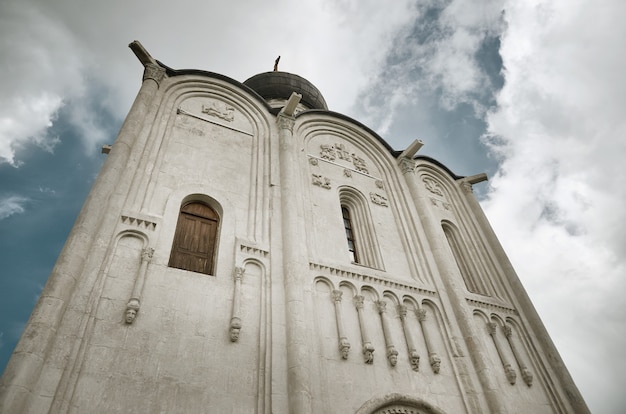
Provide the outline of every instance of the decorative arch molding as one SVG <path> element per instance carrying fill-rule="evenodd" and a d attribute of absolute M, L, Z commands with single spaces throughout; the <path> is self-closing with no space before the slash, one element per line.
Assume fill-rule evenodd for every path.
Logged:
<path fill-rule="evenodd" d="M 416 175 L 419 179 L 420 184 L 432 195 L 431 200 L 434 204 L 442 207 L 441 216 L 448 225 L 447 230 L 453 229 L 459 241 L 464 241 L 465 247 L 472 255 L 466 254 L 466 260 L 462 261 L 474 268 L 476 277 L 481 279 L 484 289 L 488 293 L 476 292 L 480 295 L 492 296 L 502 300 L 506 300 L 507 295 L 503 294 L 508 290 L 497 275 L 502 274 L 503 270 L 482 228 L 476 223 L 475 216 L 466 198 L 467 194 L 463 187 L 464 181 L 459 179 L 455 180 L 439 166 L 430 163 L 425 159 L 423 163 L 418 163 L 415 170 Z"/>
<path fill-rule="evenodd" d="M 181 115 L 177 112 L 182 103 L 191 99 L 202 99 L 224 102 L 236 112 L 236 118 L 246 124 L 244 136 L 250 139 L 250 157 L 242 161 L 242 165 L 249 166 L 249 179 L 251 183 L 248 194 L 248 214 L 246 226 L 246 239 L 256 242 L 266 240 L 269 233 L 269 198 L 264 195 L 263 190 L 266 185 L 267 177 L 266 169 L 269 164 L 269 138 L 272 127 L 269 120 L 273 118 L 266 105 L 262 103 L 245 88 L 240 88 L 221 79 L 189 74 L 166 79 L 157 97 L 160 101 L 158 108 L 147 117 L 138 141 L 138 147 L 145 148 L 143 154 L 135 154 L 141 161 L 139 167 L 146 174 L 137 174 L 133 181 L 130 192 L 135 195 L 129 210 L 145 212 L 159 216 L 163 215 L 167 195 L 155 191 L 154 182 L 163 164 L 165 155 L 171 142 L 168 138 L 172 135 L 175 128 L 180 122 Z M 218 117 L 219 124 L 231 124 Z M 239 134 L 236 127 L 231 133 Z M 266 177 L 257 181 L 257 177 Z"/>
<path fill-rule="evenodd" d="M 486 296 L 492 296 L 492 292 L 488 289 L 488 285 L 483 281 L 478 270 L 477 270 L 474 262 L 470 256 L 468 247 L 464 241 L 460 231 L 453 223 L 447 220 L 443 220 L 441 224 L 442 228 L 452 252 L 456 263 L 468 291 L 474 293 Z"/>
<path fill-rule="evenodd" d="M 399 152 L 392 149 L 363 126 L 345 119 L 335 117 L 332 113 L 310 110 L 303 112 L 298 116 L 294 134 L 302 137 L 304 149 L 308 149 L 312 142 L 320 136 L 331 136 L 343 141 L 358 151 L 371 166 L 368 170 L 371 178 L 381 180 L 386 196 L 385 200 L 378 198 L 375 192 L 370 197 L 373 203 L 388 206 L 396 225 L 400 241 L 406 254 L 411 277 L 419 282 L 426 283 L 432 282 L 431 271 L 428 261 L 428 253 L 425 247 L 424 237 L 419 220 L 409 193 L 407 185 L 396 158 Z"/>
<path fill-rule="evenodd" d="M 393 414 L 397 413 L 408 414 L 445 414 L 445 412 L 437 407 L 419 398 L 413 397 L 407 394 L 397 393 L 392 393 L 379 397 L 374 397 L 362 405 L 354 414 Z"/>

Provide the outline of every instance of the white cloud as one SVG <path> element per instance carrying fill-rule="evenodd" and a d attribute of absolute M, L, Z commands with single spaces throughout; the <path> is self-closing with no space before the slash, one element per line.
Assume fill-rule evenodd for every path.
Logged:
<path fill-rule="evenodd" d="M 66 54 L 66 50 L 71 50 L 74 42 L 71 35 L 63 25 L 46 17 L 35 7 L 28 2 L 3 2 L 0 6 L 0 36 L 3 40 L 0 44 L 0 70 L 3 74 L 0 86 L 0 161 L 16 165 L 15 155 L 18 150 L 31 142 L 50 152 L 58 141 L 58 137 L 47 135 L 47 130 L 52 124 L 66 96 L 78 93 L 81 87 L 80 63 L 74 56 Z"/>
<path fill-rule="evenodd" d="M 15 214 L 19 214 L 24 213 L 25 209 L 24 205 L 31 200 L 25 197 L 17 196 L 9 196 L 4 198 L 0 199 L 0 220 L 4 219 L 11 216 Z"/>
<path fill-rule="evenodd" d="M 621 2 L 602 2 L 562 1 L 549 2 L 507 2 L 506 9 L 507 30 L 502 40 L 501 54 L 505 65 L 505 85 L 498 97 L 498 109 L 487 117 L 490 135 L 486 139 L 502 161 L 499 173 L 492 179 L 489 199 L 483 204 L 494 227 L 541 315 L 545 315 L 548 327 L 567 365 L 576 375 L 577 383 L 594 411 L 615 412 L 626 403 L 618 387 L 626 381 L 626 366 L 619 354 L 626 344 L 626 314 L 622 296 L 626 283 L 626 238 L 624 232 L 626 193 L 626 173 L 622 167 L 626 152 L 626 120 L 622 111 L 626 106 L 626 82 L 622 79 L 626 66 L 626 55 L 620 52 L 626 33 L 622 20 L 626 6 Z"/>
<path fill-rule="evenodd" d="M 481 101 L 485 96 L 489 97 L 494 88 L 485 72 L 480 66 L 477 55 L 485 39 L 489 37 L 497 37 L 503 30 L 502 18 L 503 2 L 499 0 L 456 0 L 450 1 L 435 0 L 418 2 L 412 26 L 404 25 L 394 40 L 395 46 L 388 57 L 387 68 L 374 80 L 376 87 L 363 92 L 361 107 L 366 122 L 383 135 L 387 133 L 397 114 L 409 102 L 417 102 L 419 96 L 432 96 L 439 94 L 441 107 L 451 109 L 462 103 L 469 103 L 479 115 L 485 110 Z"/>

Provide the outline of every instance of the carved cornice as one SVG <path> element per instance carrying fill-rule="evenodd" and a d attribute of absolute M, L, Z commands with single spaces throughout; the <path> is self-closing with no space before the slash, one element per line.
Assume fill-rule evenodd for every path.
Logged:
<path fill-rule="evenodd" d="M 125 225 L 136 227 L 153 231 L 157 228 L 157 219 L 138 214 L 126 213 L 121 214 L 121 223 Z"/>
<path fill-rule="evenodd" d="M 332 275 L 348 279 L 351 279 L 363 282 L 377 284 L 379 285 L 406 291 L 415 292 L 432 296 L 436 296 L 436 291 L 403 282 L 391 280 L 376 276 L 353 272 L 321 264 L 310 262 L 309 265 L 310 269 L 319 272 L 323 272 Z"/>
<path fill-rule="evenodd" d="M 467 303 L 475 307 L 476 307 L 491 311 L 499 311 L 505 313 L 515 315 L 519 315 L 516 309 L 503 305 L 496 304 L 475 299 L 466 298 Z"/>
<path fill-rule="evenodd" d="M 268 251 L 259 247 L 243 244 L 245 243 L 240 243 L 240 252 L 255 255 L 264 258 L 268 257 L 269 253 Z"/>

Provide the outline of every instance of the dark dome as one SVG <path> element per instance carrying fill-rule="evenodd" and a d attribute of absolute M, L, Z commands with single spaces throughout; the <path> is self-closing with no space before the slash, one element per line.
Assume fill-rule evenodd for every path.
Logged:
<path fill-rule="evenodd" d="M 319 90 L 311 83 L 307 80 L 297 75 L 285 72 L 274 71 L 257 74 L 242 83 L 251 88 L 266 100 L 275 99 L 289 99 L 293 91 L 302 95 L 301 103 L 311 109 L 317 109 L 328 110 L 325 100 Z"/>

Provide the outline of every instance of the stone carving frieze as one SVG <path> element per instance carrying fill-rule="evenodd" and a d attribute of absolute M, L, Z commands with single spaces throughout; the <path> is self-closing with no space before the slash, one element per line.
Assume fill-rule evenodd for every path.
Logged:
<path fill-rule="evenodd" d="M 332 162 L 338 159 L 341 160 L 352 163 L 356 171 L 366 174 L 369 174 L 368 168 L 366 162 L 363 158 L 352 152 L 342 143 L 337 143 L 333 144 L 320 144 L 320 158 Z"/>

